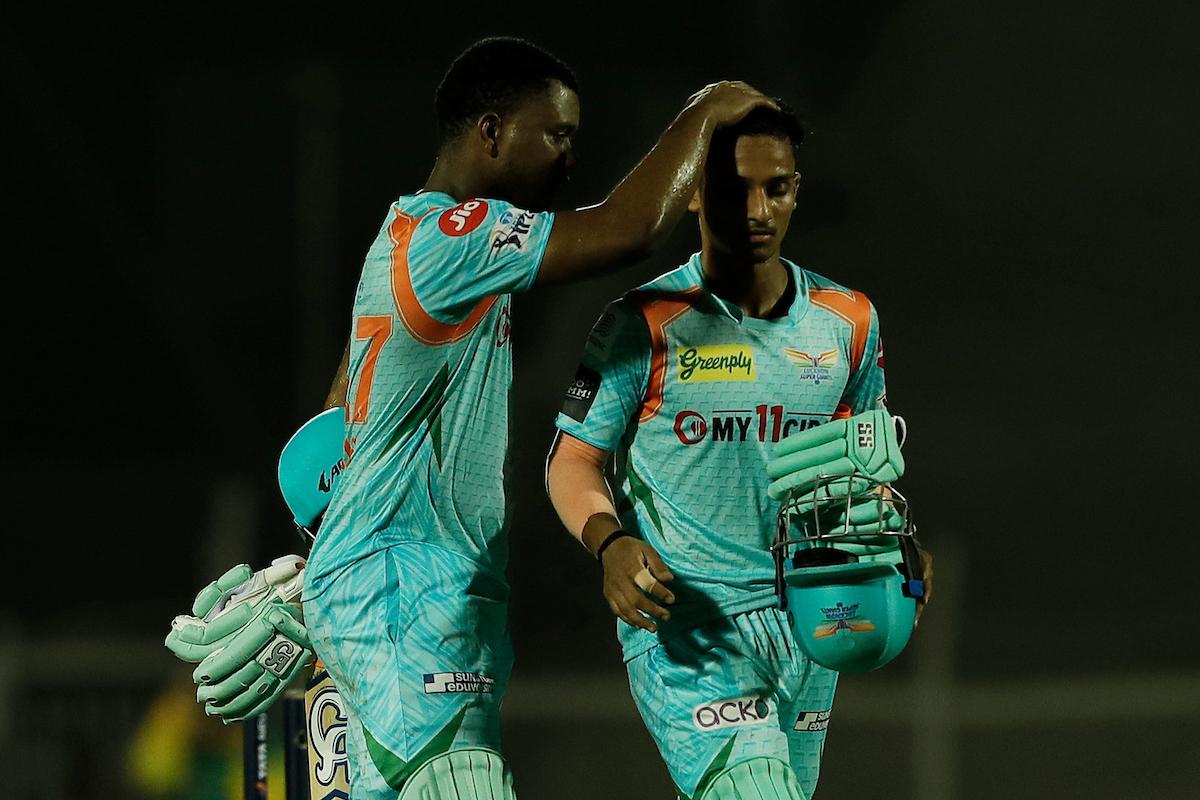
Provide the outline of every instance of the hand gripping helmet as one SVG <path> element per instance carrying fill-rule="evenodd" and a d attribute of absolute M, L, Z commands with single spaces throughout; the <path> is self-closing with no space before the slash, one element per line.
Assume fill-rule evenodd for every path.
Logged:
<path fill-rule="evenodd" d="M 336 407 L 323 412 L 306 422 L 288 441 L 281 454 L 278 467 L 278 482 L 285 502 L 293 515 L 296 526 L 303 536 L 314 539 L 316 526 L 329 504 L 334 488 L 342 471 L 349 461 L 350 453 L 345 441 L 344 408 Z"/>
<path fill-rule="evenodd" d="M 888 485 L 858 472 L 848 476 L 820 477 L 802 495 L 794 491 L 786 494 L 778 516 L 778 530 L 775 546 L 776 584 L 781 606 L 787 613 L 798 646 L 815 662 L 838 672 L 859 673 L 875 670 L 893 660 L 907 644 L 914 626 L 916 604 L 925 592 L 914 526 L 906 498 Z"/>

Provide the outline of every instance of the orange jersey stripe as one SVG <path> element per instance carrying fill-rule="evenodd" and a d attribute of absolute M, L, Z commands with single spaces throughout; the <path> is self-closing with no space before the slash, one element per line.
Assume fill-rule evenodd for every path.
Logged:
<path fill-rule="evenodd" d="M 698 287 L 682 293 L 668 296 L 655 296 L 641 302 L 641 309 L 648 325 L 652 348 L 651 364 L 647 390 L 641 409 L 638 421 L 643 424 L 656 416 L 663 404 L 667 371 L 667 353 L 666 326 L 692 307 L 692 303 L 701 293 Z"/>
<path fill-rule="evenodd" d="M 418 341 L 433 346 L 454 343 L 466 337 L 478 326 L 498 299 L 494 296 L 486 297 L 477 304 L 463 321 L 455 324 L 448 324 L 435 319 L 421 306 L 413 288 L 408 263 L 408 250 L 413 232 L 424 218 L 417 219 L 396 208 L 396 218 L 389 226 L 388 234 L 393 246 L 391 253 L 391 280 L 393 295 L 401 321 L 411 336 Z"/>
<path fill-rule="evenodd" d="M 809 296 L 812 303 L 834 314 L 847 322 L 851 327 L 851 375 L 856 372 L 862 360 L 870 327 L 870 302 L 863 293 L 852 290 L 820 289 L 810 289 Z"/>

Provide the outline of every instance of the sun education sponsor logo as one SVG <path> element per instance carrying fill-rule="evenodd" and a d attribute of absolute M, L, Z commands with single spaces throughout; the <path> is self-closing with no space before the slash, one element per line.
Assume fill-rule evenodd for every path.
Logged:
<path fill-rule="evenodd" d="M 834 607 L 822 607 L 821 611 L 827 621 L 818 625 L 814 630 L 814 638 L 824 638 L 832 636 L 841 631 L 852 633 L 873 631 L 876 627 L 871 621 L 859 615 L 859 602 L 848 606 L 839 601 Z"/>
<path fill-rule="evenodd" d="M 826 730 L 828 726 L 831 713 L 831 709 L 820 711 L 804 711 L 800 713 L 794 726 L 794 730 L 799 731 L 817 732 Z"/>
<path fill-rule="evenodd" d="M 707 702 L 695 707 L 692 714 L 693 724 L 699 730 L 711 730 L 729 727 L 738 727 L 762 724 L 768 721 L 770 710 L 765 700 L 757 697 L 744 697 L 727 700 Z"/>
<path fill-rule="evenodd" d="M 680 382 L 747 381 L 756 381 L 756 372 L 752 348 L 748 346 L 728 344 L 681 348 L 677 349 L 678 375 Z"/>
<path fill-rule="evenodd" d="M 814 355 L 807 352 L 791 348 L 784 348 L 785 355 L 795 364 L 800 367 L 802 380 L 812 380 L 816 386 L 831 378 L 833 369 L 838 365 L 838 351 L 834 349 L 818 353 Z"/>
<path fill-rule="evenodd" d="M 424 674 L 424 692 L 428 694 L 451 693 L 472 693 L 481 694 L 494 692 L 495 679 L 479 673 L 459 672 L 444 672 L 442 673 Z"/>

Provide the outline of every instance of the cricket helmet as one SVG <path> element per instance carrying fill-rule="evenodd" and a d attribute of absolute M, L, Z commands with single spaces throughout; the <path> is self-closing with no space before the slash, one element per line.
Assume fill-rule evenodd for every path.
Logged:
<path fill-rule="evenodd" d="M 279 460 L 278 479 L 281 492 L 298 528 L 312 539 L 316 525 L 327 508 L 338 480 L 349 459 L 345 438 L 344 408 L 336 407 L 323 412 L 306 422 L 291 438 L 284 447 Z"/>
<path fill-rule="evenodd" d="M 803 494 L 793 492 L 785 496 L 778 517 L 778 532 L 774 549 L 777 593 L 799 647 L 816 663 L 838 672 L 859 673 L 875 670 L 891 661 L 904 649 L 912 633 L 918 601 L 924 596 L 925 588 L 913 521 L 907 500 L 887 484 L 857 473 L 847 476 L 821 478 Z"/>

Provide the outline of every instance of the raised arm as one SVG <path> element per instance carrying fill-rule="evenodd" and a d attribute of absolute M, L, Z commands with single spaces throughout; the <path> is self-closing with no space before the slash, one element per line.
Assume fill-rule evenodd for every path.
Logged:
<path fill-rule="evenodd" d="M 687 106 L 661 136 L 656 145 L 614 189 L 603 203 L 583 209 L 558 213 L 536 280 L 539 285 L 580 279 L 617 269 L 642 259 L 665 240 L 681 218 L 697 186 L 714 130 L 736 123 L 757 106 L 775 106 L 774 101 L 742 82 L 721 82 L 707 86 L 691 98 Z"/>

